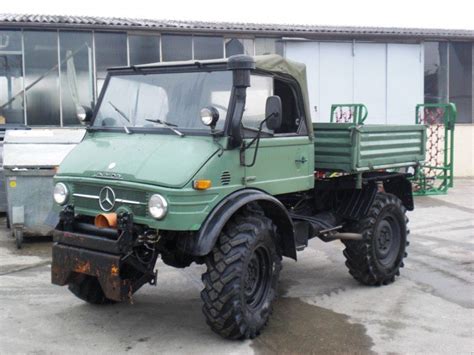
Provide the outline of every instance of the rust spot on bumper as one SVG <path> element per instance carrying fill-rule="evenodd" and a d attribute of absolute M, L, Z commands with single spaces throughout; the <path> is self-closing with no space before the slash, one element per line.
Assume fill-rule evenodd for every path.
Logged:
<path fill-rule="evenodd" d="M 65 285 L 69 283 L 74 274 L 85 274 L 97 277 L 100 283 L 106 297 L 116 301 L 123 301 L 129 299 L 130 290 L 133 288 L 129 279 L 122 279 L 120 276 L 120 256 L 101 252 L 93 251 L 65 245 L 54 244 L 52 254 L 53 258 L 52 263 L 52 283 L 58 285 Z"/>
<path fill-rule="evenodd" d="M 110 271 L 111 275 L 116 276 L 120 275 L 119 274 L 119 269 L 116 265 L 112 265 Z"/>
<path fill-rule="evenodd" d="M 74 270 L 76 272 L 86 274 L 90 274 L 90 270 L 91 266 L 89 261 L 86 262 L 78 261 Z"/>

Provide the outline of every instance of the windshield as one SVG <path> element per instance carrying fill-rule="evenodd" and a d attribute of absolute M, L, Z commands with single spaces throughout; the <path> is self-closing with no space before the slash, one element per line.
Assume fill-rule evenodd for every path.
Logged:
<path fill-rule="evenodd" d="M 170 126 L 182 129 L 198 129 L 210 131 L 210 128 L 201 123 L 200 110 L 205 107 L 213 105 L 219 112 L 219 120 L 216 125 L 216 129 L 223 129 L 230 98 L 232 85 L 232 73 L 228 71 L 168 73 L 149 74 L 113 75 L 110 79 L 93 124 L 97 127 L 159 127 Z"/>

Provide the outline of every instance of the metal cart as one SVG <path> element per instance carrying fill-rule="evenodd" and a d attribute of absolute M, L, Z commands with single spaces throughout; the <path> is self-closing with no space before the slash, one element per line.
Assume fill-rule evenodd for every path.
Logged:
<path fill-rule="evenodd" d="M 63 159 L 82 139 L 84 135 L 84 129 L 33 129 L 28 131 L 24 130 L 7 131 L 5 135 L 3 152 L 5 181 L 7 196 L 7 212 L 9 216 L 12 234 L 16 241 L 17 248 L 21 248 L 24 236 L 50 236 L 55 226 L 46 221 L 54 214 L 52 210 L 53 204 L 52 196 L 53 186 L 53 178 L 57 168 Z"/>
<path fill-rule="evenodd" d="M 4 176 L 3 163 L 3 146 L 4 138 L 6 130 L 19 129 L 30 129 L 30 128 L 20 124 L 0 124 L 0 213 L 3 213 L 7 212 L 6 192 L 6 188 L 4 184 L 5 180 Z M 8 226 L 8 220 L 7 223 Z"/>

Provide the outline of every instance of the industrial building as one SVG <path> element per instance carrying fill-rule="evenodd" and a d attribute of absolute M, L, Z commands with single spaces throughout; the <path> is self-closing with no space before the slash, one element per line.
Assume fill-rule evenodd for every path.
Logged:
<path fill-rule="evenodd" d="M 79 126 L 75 106 L 80 105 L 94 106 L 109 67 L 164 61 L 209 59 L 226 57 L 240 53 L 255 55 L 276 53 L 306 64 L 313 121 L 329 121 L 331 103 L 365 103 L 369 110 L 368 123 L 414 123 L 416 104 L 454 102 L 458 110 L 455 144 L 455 176 L 473 176 L 473 138 L 474 126 L 473 77 L 474 31 L 462 30 L 344 27 L 196 22 L 65 16 L 0 15 L 0 120 L 8 124 L 25 124 L 32 127 L 56 126 L 67 127 Z"/>

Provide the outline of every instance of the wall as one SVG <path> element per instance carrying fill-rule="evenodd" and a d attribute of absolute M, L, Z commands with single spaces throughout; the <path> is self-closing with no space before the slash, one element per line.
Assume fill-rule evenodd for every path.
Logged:
<path fill-rule="evenodd" d="M 455 126 L 454 149 L 454 177 L 474 177 L 474 125 L 470 124 L 459 124 Z"/>

